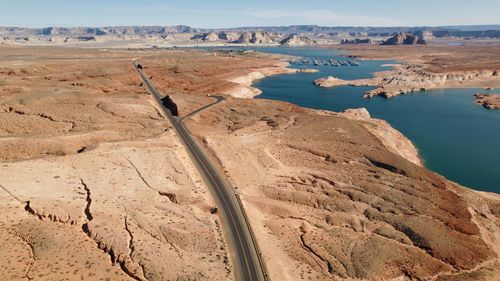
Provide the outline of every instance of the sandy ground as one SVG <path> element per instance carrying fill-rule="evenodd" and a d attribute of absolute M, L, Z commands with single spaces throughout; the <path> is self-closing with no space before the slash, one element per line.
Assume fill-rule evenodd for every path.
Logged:
<path fill-rule="evenodd" d="M 153 82 L 164 90 L 164 94 L 175 96 L 176 95 L 192 94 L 196 95 L 221 94 L 241 98 L 251 98 L 260 94 L 260 90 L 251 86 L 252 82 L 257 79 L 276 74 L 293 73 L 300 71 L 315 71 L 310 69 L 300 70 L 288 68 L 287 57 L 275 55 L 258 53 L 250 51 L 243 52 L 226 50 L 221 52 L 210 52 L 195 50 L 189 51 L 178 51 L 176 56 L 159 56 L 140 60 L 146 66 L 145 70 L 151 74 Z"/>
<path fill-rule="evenodd" d="M 0 275 L 7 280 L 219 280 L 232 279 L 232 272 L 218 216 L 209 213 L 214 204 L 204 184 L 179 141 L 152 105 L 132 66 L 132 58 L 145 54 L 139 51 L 102 52 L 97 50 L 31 48 L 1 48 L 2 58 L 0 62 L 0 210 L 0 235 L 3 247 L 0 251 Z"/>
<path fill-rule="evenodd" d="M 156 112 L 131 65 L 132 58 L 139 58 L 154 83 L 177 102 L 182 116 L 214 100 L 206 94 L 231 94 L 248 85 L 253 72 L 278 71 L 284 67 L 282 59 L 254 53 L 188 51 L 94 50 L 1 47 L 0 76 L 0 160 L 0 230 L 1 244 L 0 275 L 15 280 L 130 280 L 225 280 L 233 277 L 218 217 L 208 212 L 213 203 L 203 182 L 170 127 Z M 234 98 L 229 96 L 227 100 L 187 119 L 187 126 L 207 149 L 241 198 L 272 280 L 493 280 L 499 276 L 500 199 L 497 194 L 476 192 L 460 186 L 422 168 L 416 151 L 409 141 L 383 121 L 371 119 L 362 109 L 340 113 L 309 110 L 286 103 L 264 100 Z"/>

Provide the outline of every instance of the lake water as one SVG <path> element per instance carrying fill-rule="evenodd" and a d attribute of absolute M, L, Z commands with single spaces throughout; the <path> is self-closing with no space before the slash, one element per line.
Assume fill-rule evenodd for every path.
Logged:
<path fill-rule="evenodd" d="M 384 64 L 394 63 L 394 61 L 361 61 L 361 66 L 345 66 L 337 67 L 320 65 L 316 66 L 309 65 L 306 67 L 319 69 L 320 73 L 306 73 L 271 76 L 254 82 L 254 86 L 262 90 L 261 98 L 286 101 L 309 108 L 339 111 L 349 108 L 367 107 L 372 117 L 384 119 L 410 139 L 416 145 L 427 168 L 463 185 L 475 189 L 500 193 L 500 111 L 488 110 L 474 103 L 473 94 L 485 91 L 481 89 L 453 89 L 439 90 L 403 95 L 389 99 L 378 97 L 363 100 L 362 95 L 370 87 L 358 87 L 342 86 L 331 88 L 320 88 L 311 83 L 316 79 L 330 75 L 343 79 L 371 78 L 373 72 L 388 69 Z M 320 60 L 327 60 L 331 58 L 342 58 L 337 50 L 306 48 L 293 48 L 272 47 L 256 49 L 266 52 L 295 55 Z"/>

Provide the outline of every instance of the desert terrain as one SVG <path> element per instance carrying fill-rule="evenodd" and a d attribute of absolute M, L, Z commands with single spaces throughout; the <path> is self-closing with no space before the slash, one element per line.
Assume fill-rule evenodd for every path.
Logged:
<path fill-rule="evenodd" d="M 232 279 L 232 271 L 218 216 L 209 212 L 214 205 L 203 181 L 170 127 L 153 106 L 132 65 L 132 59 L 143 54 L 137 51 L 117 51 L 110 53 L 93 50 L 38 48 L 2 48 L 2 59 L 0 63 L 0 95 L 1 101 L 0 136 L 0 158 L 2 162 L 0 172 L 0 235 L 2 242 L 0 274 L 3 280 L 219 280 Z"/>
<path fill-rule="evenodd" d="M 372 119 L 365 110 L 357 109 L 340 113 L 310 110 L 282 102 L 242 98 L 257 95 L 250 81 L 272 74 L 292 72 L 281 57 L 249 52 L 220 52 L 189 50 L 114 50 L 0 46 L 2 57 L 0 61 L 0 157 L 2 168 L 0 172 L 0 236 L 4 245 L 0 251 L 0 275 L 12 280 L 232 280 L 231 251 L 226 245 L 223 228 L 218 215 L 210 212 L 214 204 L 206 185 L 168 122 L 159 115 L 132 65 L 132 59 L 138 59 L 155 85 L 177 103 L 181 117 L 214 100 L 210 95 L 225 95 L 227 100 L 185 119 L 185 123 L 228 179 L 242 203 L 272 280 L 493 280 L 500 275 L 500 195 L 465 188 L 423 168 L 416 149 L 405 137 L 381 120 Z"/>
<path fill-rule="evenodd" d="M 308 110 L 283 102 L 228 97 L 225 101 L 184 120 L 188 127 L 211 154 L 234 187 L 237 194 L 242 200 L 265 260 L 272 280 L 329 280 L 352 279 L 387 280 L 397 278 L 401 280 L 489 280 L 498 277 L 499 195 L 477 192 L 460 186 L 422 168 L 416 149 L 406 138 L 383 121 L 370 118 L 365 110 L 349 110 L 343 113 Z M 152 62 L 146 71 L 159 79 L 155 82 L 162 91 L 179 92 L 182 88 L 167 82 L 177 75 L 163 71 L 161 61 Z M 185 91 L 182 95 L 172 95 L 180 108 L 181 115 L 203 104 L 197 96 L 209 93 Z M 225 66 L 224 76 L 241 76 L 230 66 Z M 183 75 L 190 74 L 198 78 L 199 68 L 185 69 Z M 208 96 L 200 97 L 208 103 Z"/>
<path fill-rule="evenodd" d="M 230 100 L 225 104 L 192 118 L 188 123 L 192 129 L 215 155 L 243 200 L 273 280 L 297 280 L 306 279 L 333 280 L 342 278 L 379 280 L 400 279 L 448 280 L 459 276 L 464 280 L 469 280 L 469 274 L 477 275 L 477 280 L 487 280 L 498 275 L 498 254 L 495 250 L 498 244 L 498 195 L 485 196 L 459 186 L 418 166 L 397 152 L 405 141 L 387 133 L 390 129 L 371 120 L 365 114 L 314 112 L 287 104 L 258 100 Z M 218 121 L 222 116 L 227 116 L 224 121 Z M 371 132 L 378 129 L 380 136 Z"/>
<path fill-rule="evenodd" d="M 347 81 L 331 77 L 326 77 L 315 81 L 316 86 L 329 87 L 341 85 L 352 85 L 356 86 L 365 85 L 377 87 L 374 89 L 366 92 L 365 97 L 368 98 L 379 95 L 389 98 L 402 94 L 433 89 L 452 88 L 486 88 L 491 89 L 500 87 L 500 45 L 475 44 L 463 46 L 431 45 L 427 46 L 342 46 L 338 48 L 363 59 L 383 59 L 398 60 L 400 64 L 393 65 L 391 70 L 378 72 L 374 78 Z"/>

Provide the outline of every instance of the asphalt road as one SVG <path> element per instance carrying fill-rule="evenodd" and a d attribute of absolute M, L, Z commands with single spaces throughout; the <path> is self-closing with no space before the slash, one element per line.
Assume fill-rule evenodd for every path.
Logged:
<path fill-rule="evenodd" d="M 181 118 L 181 120 L 187 119 L 188 118 L 202 111 L 219 103 L 225 100 L 226 98 L 222 96 L 211 96 L 217 100 L 214 102 L 197 109 L 193 111 Z"/>
<path fill-rule="evenodd" d="M 158 104 L 164 116 L 169 119 L 173 127 L 183 142 L 185 146 L 213 194 L 222 217 L 222 225 L 228 236 L 231 253 L 236 280 L 241 280 L 262 281 L 267 280 L 264 267 L 259 258 L 255 242 L 251 234 L 251 231 L 235 195 L 224 179 L 191 135 L 179 118 L 172 115 L 168 109 L 164 107 L 161 101 L 161 95 L 141 69 L 137 68 L 136 62 L 134 60 L 134 66 L 141 76 L 144 83 Z"/>

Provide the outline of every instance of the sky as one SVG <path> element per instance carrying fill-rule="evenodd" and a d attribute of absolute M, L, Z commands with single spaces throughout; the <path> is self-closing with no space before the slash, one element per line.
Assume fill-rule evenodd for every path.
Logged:
<path fill-rule="evenodd" d="M 0 0 L 0 26 L 44 27 L 49 26 L 108 26 L 131 25 L 186 25 L 202 28 L 221 28 L 251 26 L 297 25 L 310 24 L 328 26 L 422 26 L 500 24 L 500 0 L 300 0 L 255 0 L 251 1 L 239 0 L 181 0 L 175 1 L 143 0 Z"/>

